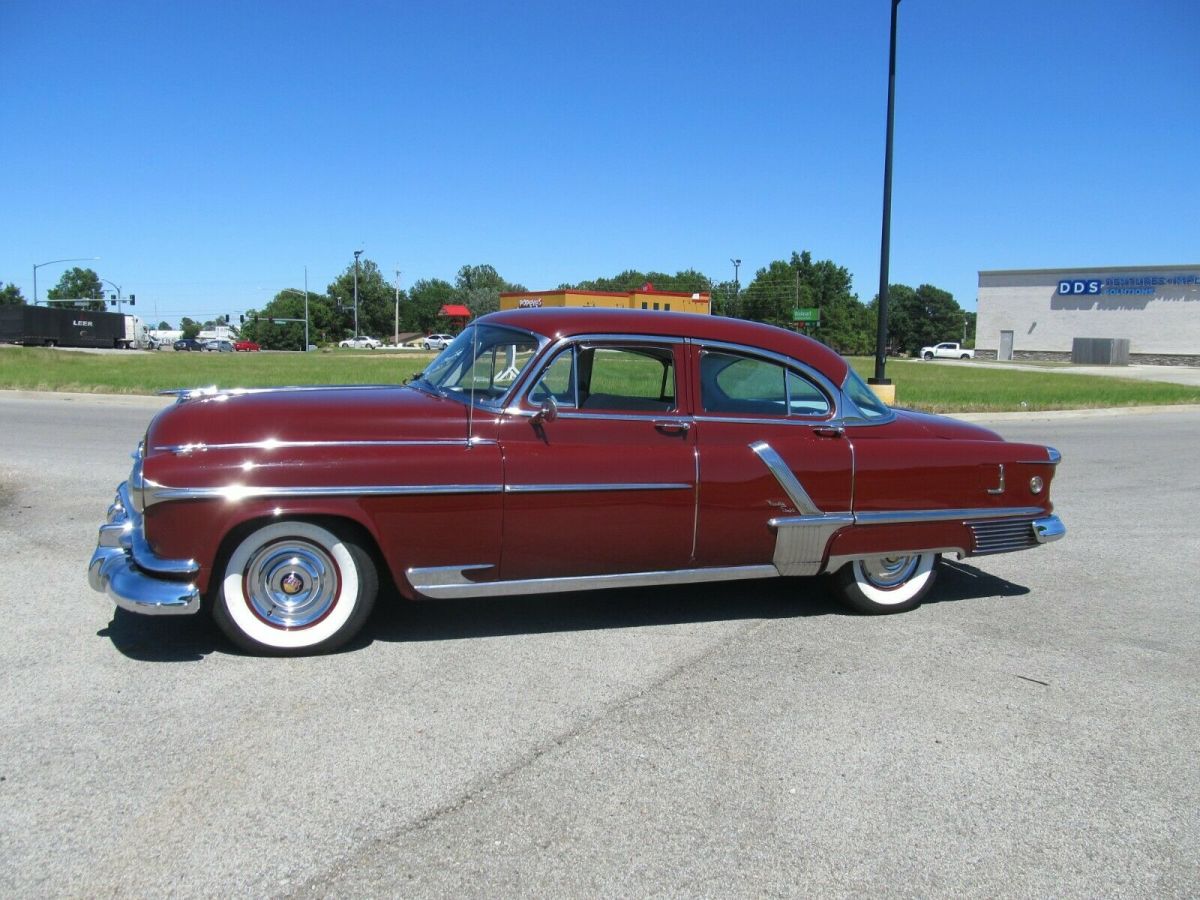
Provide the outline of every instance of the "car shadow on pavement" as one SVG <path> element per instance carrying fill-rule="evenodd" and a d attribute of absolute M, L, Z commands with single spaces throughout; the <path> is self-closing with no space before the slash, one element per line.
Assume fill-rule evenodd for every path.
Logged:
<path fill-rule="evenodd" d="M 218 649 L 234 652 L 234 648 L 220 633 L 210 616 L 204 614 L 180 616 L 151 616 L 141 615 L 117 608 L 108 626 L 98 631 L 97 636 L 109 639 L 117 650 L 130 659 L 149 662 L 196 662 Z"/>
<path fill-rule="evenodd" d="M 995 597 L 1012 597 L 1030 594 L 1029 587 L 1016 584 L 963 562 L 943 558 L 939 567 L 937 582 L 921 604 L 928 605 L 965 600 Z"/>
<path fill-rule="evenodd" d="M 771 579 L 650 588 L 635 588 L 525 596 L 408 602 L 390 588 L 382 592 L 373 615 L 361 633 L 338 652 L 354 652 L 376 641 L 406 643 L 495 637 L 511 635 L 615 629 L 753 619 L 783 619 L 833 615 L 856 615 L 833 597 L 824 577 Z M 197 662 L 215 651 L 238 655 L 242 653 L 224 637 L 208 615 L 158 617 L 137 615 L 117 608 L 110 623 L 96 635 L 109 639 L 117 650 L 130 659 L 149 662 Z M 1030 590 L 961 562 L 942 560 L 937 582 L 924 603 L 928 605 L 965 600 L 1026 595 Z"/>

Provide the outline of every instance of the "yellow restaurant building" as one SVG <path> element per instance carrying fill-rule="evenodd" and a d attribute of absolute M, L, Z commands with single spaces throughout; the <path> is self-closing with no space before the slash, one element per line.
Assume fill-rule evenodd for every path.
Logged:
<path fill-rule="evenodd" d="M 642 289 L 623 292 L 615 292 L 566 289 L 545 291 L 500 293 L 500 310 L 525 308 L 558 307 L 583 307 L 658 310 L 707 314 L 711 312 L 709 293 L 694 293 L 659 291 L 649 286 Z"/>

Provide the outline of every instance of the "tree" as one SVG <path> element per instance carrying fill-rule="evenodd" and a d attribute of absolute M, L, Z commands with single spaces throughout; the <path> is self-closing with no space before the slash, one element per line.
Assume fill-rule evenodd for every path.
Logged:
<path fill-rule="evenodd" d="M 789 260 L 777 260 L 757 271 L 754 279 L 742 293 L 736 312 L 740 317 L 793 328 L 793 310 L 797 308 L 819 309 L 820 324 L 804 327 L 805 332 L 843 354 L 861 354 L 870 351 L 870 325 L 867 310 L 852 291 L 852 279 L 848 270 L 829 260 L 814 261 L 809 250 L 798 254 L 794 252 Z"/>
<path fill-rule="evenodd" d="M 17 285 L 11 283 L 7 284 L 0 283 L 0 305 L 25 305 L 26 301 L 20 289 Z"/>
<path fill-rule="evenodd" d="M 395 287 L 387 282 L 377 264 L 371 260 L 364 258 L 359 263 L 357 280 L 358 286 L 358 333 L 364 335 L 378 336 L 392 333 L 394 320 Z M 340 340 L 354 334 L 354 300 L 355 266 L 352 262 L 342 274 L 329 285 L 326 292 L 340 316 L 341 327 L 332 329 L 342 334 L 331 334 L 330 339 Z"/>
<path fill-rule="evenodd" d="M 182 333 L 181 337 L 185 339 L 193 339 L 198 336 L 202 328 L 201 324 L 187 317 L 181 318 L 181 329 Z"/>
<path fill-rule="evenodd" d="M 445 304 L 455 302 L 455 287 L 448 282 L 437 278 L 418 280 L 408 292 L 408 302 L 401 305 L 401 331 L 433 332 L 439 321 L 440 308 Z"/>
<path fill-rule="evenodd" d="M 91 268 L 74 267 L 62 274 L 58 283 L 47 294 L 48 300 L 70 300 L 74 299 L 95 301 L 84 305 L 84 309 L 105 310 L 103 286 L 100 277 Z"/>
<path fill-rule="evenodd" d="M 928 284 L 923 284 L 915 290 L 905 285 L 889 285 L 888 324 L 888 341 L 895 351 L 918 352 L 922 346 L 928 346 L 943 341 L 961 339 L 965 314 L 951 293 Z M 872 301 L 872 309 L 878 309 L 878 298 Z"/>
<path fill-rule="evenodd" d="M 599 291 L 622 292 L 638 290 L 648 283 L 653 284 L 656 290 L 690 293 L 712 293 L 714 283 L 705 275 L 693 269 L 679 271 L 674 275 L 656 271 L 643 272 L 635 270 L 626 270 L 615 276 L 584 281 L 574 284 L 559 284 L 559 290 L 569 289 Z"/>
<path fill-rule="evenodd" d="M 492 265 L 463 265 L 457 274 L 453 302 L 467 306 L 475 317 L 499 310 L 499 301 L 501 292 L 522 292 L 527 289 L 522 285 L 508 282 L 500 276 Z"/>
<path fill-rule="evenodd" d="M 165 330 L 172 330 L 170 325 L 167 321 L 163 320 L 158 323 L 156 330 L 162 331 Z"/>

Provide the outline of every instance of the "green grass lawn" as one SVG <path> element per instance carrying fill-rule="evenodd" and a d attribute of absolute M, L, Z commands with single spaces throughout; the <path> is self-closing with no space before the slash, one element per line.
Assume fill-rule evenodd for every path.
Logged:
<path fill-rule="evenodd" d="M 887 375 L 896 385 L 896 405 L 937 412 L 1044 410 L 1200 403 L 1200 389 L 1187 386 L 1110 377 L 1051 372 L 1008 371 L 970 365 L 932 365 L 918 361 L 888 360 Z M 874 374 L 874 358 L 851 358 L 850 363 L 864 379 Z"/>
<path fill-rule="evenodd" d="M 186 353 L 170 351 L 92 354 L 35 348 L 4 346 L 0 348 L 0 389 L 150 394 L 160 390 L 215 385 L 219 387 L 253 387 L 279 385 L 400 383 L 429 363 L 432 354 L 354 351 L 304 353 Z M 1190 403 L 1200 403 L 1200 389 L 1178 385 L 1069 374 L 1003 370 L 970 366 L 931 365 L 914 361 L 889 360 L 888 375 L 897 385 L 897 405 L 939 412 L 1038 410 Z M 873 373 L 873 360 L 856 358 L 850 361 L 863 377 Z"/>

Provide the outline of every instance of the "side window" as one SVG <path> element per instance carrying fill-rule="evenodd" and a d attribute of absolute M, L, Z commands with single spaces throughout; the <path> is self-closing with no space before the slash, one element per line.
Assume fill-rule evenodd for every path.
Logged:
<path fill-rule="evenodd" d="M 672 347 L 636 346 L 627 347 L 604 346 L 580 348 L 579 355 L 580 408 L 586 410 L 668 412 L 676 406 L 674 354 Z"/>
<path fill-rule="evenodd" d="M 557 355 L 530 392 L 528 400 L 535 406 L 544 402 L 549 396 L 553 396 L 560 407 L 573 408 L 577 406 L 576 387 L 575 347 L 569 347 Z"/>
<path fill-rule="evenodd" d="M 830 402 L 826 395 L 811 381 L 777 363 L 753 357 L 721 352 L 705 351 L 701 353 L 701 405 L 704 411 L 755 416 L 823 416 L 830 412 Z"/>
<path fill-rule="evenodd" d="M 704 351 L 701 357 L 701 404 L 704 412 L 737 413 L 748 415 L 763 415 L 786 416 L 787 412 L 785 371 L 782 366 L 759 359 L 718 352 Z"/>
<path fill-rule="evenodd" d="M 829 399 L 814 383 L 794 372 L 789 370 L 787 374 L 789 414 L 800 416 L 824 416 L 829 414 L 831 410 Z"/>

